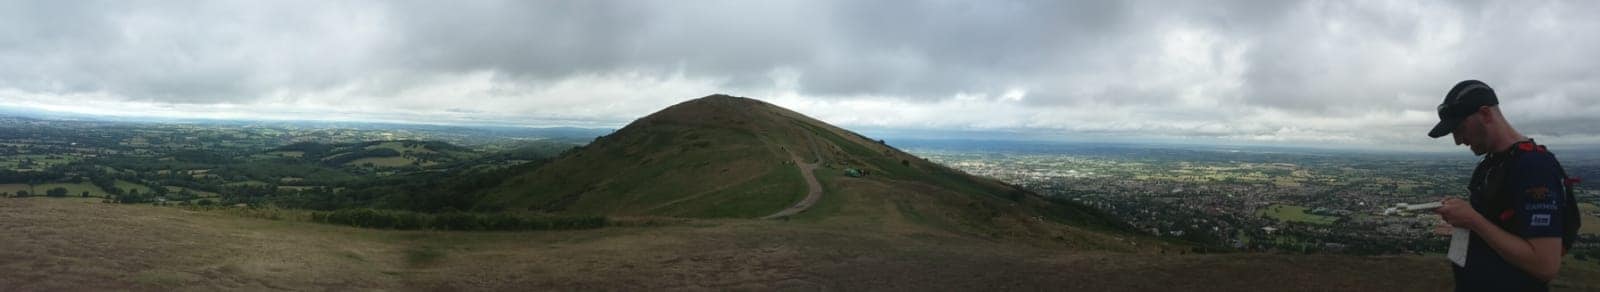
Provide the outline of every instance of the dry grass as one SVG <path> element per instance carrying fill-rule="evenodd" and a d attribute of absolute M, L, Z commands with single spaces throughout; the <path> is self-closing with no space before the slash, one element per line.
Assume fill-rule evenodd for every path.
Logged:
<path fill-rule="evenodd" d="M 733 220 L 666 220 L 652 227 L 622 227 L 580 231 L 532 232 L 477 232 L 377 231 L 302 222 L 245 218 L 225 212 L 199 212 L 176 208 L 100 204 L 76 200 L 25 198 L 0 201 L 0 290 L 473 290 L 949 290 L 1070 290 L 1103 291 L 1149 290 L 1296 291 L 1433 291 L 1449 289 L 1449 273 L 1444 260 L 1436 257 L 1362 257 L 1253 254 L 1175 255 L 1097 251 L 1003 242 L 968 235 L 918 232 L 877 232 L 870 228 L 849 229 L 832 222 Z M 1580 285 L 1565 279 L 1594 281 L 1600 273 L 1593 263 L 1574 264 L 1564 272 L 1561 286 Z"/>
<path fill-rule="evenodd" d="M 395 261 L 378 255 L 362 262 L 338 255 L 346 253 L 367 254 L 390 252 L 395 247 L 371 241 L 351 241 L 336 228 L 251 219 L 149 206 L 132 206 L 39 198 L 0 200 L 0 229 L 7 234 L 0 243 L 0 290 L 94 290 L 115 289 L 160 290 L 183 288 L 192 290 L 354 288 L 394 287 L 398 279 L 380 272 Z"/>

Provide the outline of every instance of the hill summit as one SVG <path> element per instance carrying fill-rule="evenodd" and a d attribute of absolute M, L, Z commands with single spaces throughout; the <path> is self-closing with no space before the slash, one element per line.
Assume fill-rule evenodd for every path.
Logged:
<path fill-rule="evenodd" d="M 487 192 L 480 204 L 510 210 L 520 209 L 556 213 L 713 218 L 796 218 L 819 221 L 866 218 L 874 222 L 938 227 L 942 229 L 994 233 L 994 225 L 1029 226 L 1049 220 L 1082 226 L 1111 227 L 1119 222 L 1102 213 L 1068 201 L 1054 200 L 990 179 L 971 176 L 901 151 L 885 143 L 766 102 L 748 98 L 717 94 L 679 103 L 639 119 L 618 130 L 564 154 L 543 167 L 515 176 Z"/>

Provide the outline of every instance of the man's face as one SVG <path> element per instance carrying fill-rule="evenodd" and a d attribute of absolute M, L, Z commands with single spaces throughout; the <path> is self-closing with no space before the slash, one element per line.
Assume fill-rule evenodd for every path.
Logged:
<path fill-rule="evenodd" d="M 1487 136 L 1480 111 L 1472 114 L 1461 122 L 1463 123 L 1452 132 L 1452 137 L 1457 145 L 1467 145 L 1472 152 L 1476 155 L 1484 155 L 1490 151 L 1487 141 Z"/>

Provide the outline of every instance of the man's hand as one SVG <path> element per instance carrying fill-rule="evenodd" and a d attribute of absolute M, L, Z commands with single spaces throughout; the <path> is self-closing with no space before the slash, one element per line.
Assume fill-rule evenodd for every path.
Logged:
<path fill-rule="evenodd" d="M 1458 198 L 1446 198 L 1440 203 L 1444 206 L 1434 210 L 1450 225 L 1470 230 L 1485 240 L 1495 251 L 1509 262 L 1517 266 L 1539 280 L 1547 282 L 1555 278 L 1559 270 L 1563 249 L 1560 237 L 1546 237 L 1526 239 L 1501 229 L 1490 223 L 1472 208 L 1469 202 Z"/>
<path fill-rule="evenodd" d="M 1453 235 L 1453 231 L 1454 227 L 1441 219 L 1432 230 L 1432 234 L 1436 236 L 1444 237 L 1448 237 Z"/>
<path fill-rule="evenodd" d="M 1478 232 L 1481 226 L 1487 225 L 1487 220 L 1474 210 L 1469 202 L 1458 198 L 1451 197 L 1441 201 L 1442 207 L 1433 210 L 1438 214 L 1451 226 L 1463 228 Z"/>

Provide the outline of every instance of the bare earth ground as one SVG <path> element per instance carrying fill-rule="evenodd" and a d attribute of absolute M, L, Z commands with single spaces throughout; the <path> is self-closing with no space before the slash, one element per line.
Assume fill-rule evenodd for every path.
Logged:
<path fill-rule="evenodd" d="M 0 291 L 67 290 L 585 290 L 867 290 L 1250 291 L 1434 291 L 1450 289 L 1447 261 L 1439 257 L 1374 257 L 1255 254 L 1171 255 L 1085 251 L 991 242 L 981 239 L 926 235 L 908 236 L 839 231 L 824 225 L 764 220 L 697 221 L 658 227 L 616 227 L 584 231 L 530 232 L 479 232 L 377 231 L 302 222 L 247 218 L 216 211 L 196 211 L 167 207 L 113 205 L 68 199 L 0 199 Z M 1593 263 L 1574 263 L 1565 268 L 1557 286 L 1567 290 L 1593 286 L 1600 273 Z"/>

